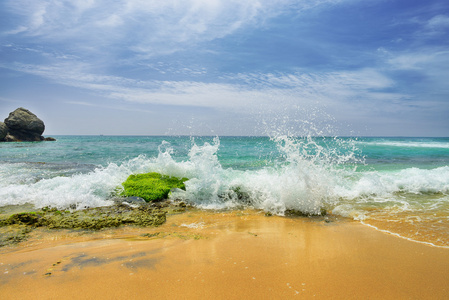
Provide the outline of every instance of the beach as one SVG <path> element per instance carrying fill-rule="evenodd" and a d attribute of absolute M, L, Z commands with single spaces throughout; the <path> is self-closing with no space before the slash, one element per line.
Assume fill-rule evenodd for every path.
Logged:
<path fill-rule="evenodd" d="M 334 0 L 230 1 L 219 0 L 155 1 L 127 0 L 105 1 L 4 0 L 0 2 L 0 217 L 0 300 L 31 299 L 227 299 L 449 299 L 449 50 L 449 1 L 370 1 Z"/>
<path fill-rule="evenodd" d="M 0 299 L 150 299 L 372 299 L 446 299 L 449 285 L 449 138 L 338 138 L 316 137 L 249 137 L 57 136 L 57 141 L 50 143 L 4 144 L 0 153 L 0 220 L 3 245 L 0 249 Z M 185 189 L 172 189 L 166 201 L 172 207 L 164 207 L 164 202 L 148 203 L 143 200 L 123 198 L 124 183 L 130 175 L 158 172 L 164 176 L 186 178 Z M 162 212 L 152 210 L 161 205 Z"/>
<path fill-rule="evenodd" d="M 372 228 L 351 220 L 334 216 L 320 217 L 291 217 L 267 216 L 259 210 L 205 211 L 191 208 L 186 213 L 170 215 L 162 226 L 145 228 L 128 226 L 91 232 L 39 229 L 33 231 L 29 239 L 15 246 L 4 247 L 0 251 L 0 298 L 5 299 L 18 299 L 28 297 L 39 299 L 206 299 L 287 299 L 291 298 L 340 299 L 447 299 L 449 278 L 449 249 L 410 241 Z"/>

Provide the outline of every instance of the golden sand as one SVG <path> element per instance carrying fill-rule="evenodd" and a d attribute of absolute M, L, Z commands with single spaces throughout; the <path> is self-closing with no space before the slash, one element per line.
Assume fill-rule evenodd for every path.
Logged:
<path fill-rule="evenodd" d="M 90 234 L 70 233 L 66 231 L 36 230 L 32 239 L 17 246 L 2 249 L 0 253 L 0 299 L 285 299 L 295 298 L 335 299 L 447 299 L 449 290 L 449 249 L 429 246 L 405 240 L 373 229 L 356 222 L 338 220 L 328 223 L 322 219 L 302 218 L 266 217 L 261 213 L 251 211 L 219 213 L 193 211 L 169 217 L 166 224 L 157 228 L 133 228 L 127 227 Z"/>

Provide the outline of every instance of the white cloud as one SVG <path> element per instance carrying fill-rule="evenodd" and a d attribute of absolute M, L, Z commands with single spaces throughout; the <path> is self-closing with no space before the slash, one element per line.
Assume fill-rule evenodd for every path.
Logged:
<path fill-rule="evenodd" d="M 438 48 L 431 47 L 427 47 L 422 49 L 418 49 L 414 51 L 398 52 L 388 52 L 388 58 L 386 61 L 392 70 L 398 70 L 410 72 L 414 72 L 414 74 L 419 74 L 422 78 L 421 82 L 416 84 L 422 84 L 424 89 L 421 94 L 425 93 L 429 95 L 441 93 L 440 94 L 449 92 L 449 86 L 447 83 L 447 78 L 449 78 L 449 51 Z M 447 101 L 443 97 L 440 101 Z M 410 89 L 415 88 L 412 85 Z"/>
<path fill-rule="evenodd" d="M 447 47 L 447 36 L 449 32 L 449 15 L 437 14 L 429 18 L 424 18 L 418 15 L 407 21 L 410 23 L 418 26 L 410 35 L 411 39 L 406 47 L 399 48 L 395 46 L 392 50 L 382 47 L 378 48 L 379 58 L 385 62 L 384 69 L 390 71 L 397 72 L 395 71 L 408 72 L 410 77 L 421 78 L 420 82 L 416 82 L 409 87 L 410 91 L 414 89 L 416 85 L 421 85 L 420 95 L 427 94 L 445 93 L 449 91 L 449 87 L 447 83 L 447 78 L 449 78 L 449 51 Z"/>
<path fill-rule="evenodd" d="M 449 29 L 449 16 L 443 15 L 437 15 L 429 20 L 426 24 L 425 27 L 430 30 L 435 31 L 439 31 L 447 29 Z"/>
<path fill-rule="evenodd" d="M 22 26 L 20 26 L 15 29 L 14 29 L 4 32 L 6 35 L 12 35 L 20 33 L 25 32 L 28 30 L 28 27 Z"/>
<path fill-rule="evenodd" d="M 373 69 L 361 69 L 356 71 L 339 71 L 315 73 L 282 73 L 276 74 L 272 73 L 264 74 L 239 74 L 235 78 L 259 89 L 284 90 L 287 88 L 295 91 L 296 94 L 300 94 L 304 97 L 314 97 L 311 95 L 321 95 L 328 98 L 330 94 L 352 95 L 356 95 L 363 92 L 373 92 L 394 86 L 394 83 L 391 79 Z"/>
<path fill-rule="evenodd" d="M 95 95 L 107 98 L 116 103 L 156 104 L 178 106 L 203 107 L 229 111 L 236 113 L 253 113 L 259 110 L 268 113 L 274 113 L 282 111 L 287 107 L 322 107 L 331 110 L 337 110 L 342 115 L 367 113 L 372 110 L 399 110 L 401 99 L 408 97 L 401 94 L 384 92 L 383 89 L 391 87 L 395 84 L 391 79 L 372 69 L 363 69 L 356 71 L 317 73 L 260 73 L 229 75 L 221 82 L 209 83 L 194 81 L 167 81 L 159 80 L 145 81 L 116 76 L 99 75 L 92 73 L 89 65 L 80 63 L 72 64 L 64 64 L 45 66 L 19 64 L 4 66 L 14 70 L 43 77 L 60 84 L 84 89 Z"/>
<path fill-rule="evenodd" d="M 27 34 L 48 42 L 65 44 L 74 41 L 88 50 L 90 45 L 95 49 L 112 45 L 119 45 L 147 55 L 163 54 L 177 51 L 189 45 L 221 38 L 231 34 L 238 30 L 254 26 L 262 26 L 268 20 L 288 10 L 302 11 L 320 5 L 342 1 L 332 0 L 248 0 L 244 1 L 236 0 L 126 0 L 113 1 L 97 0 L 72 1 L 68 0 L 8 0 L 7 5 L 14 14 L 23 17 L 15 24 L 16 28 L 5 31 L 6 34 Z"/>
<path fill-rule="evenodd" d="M 90 106 L 97 106 L 93 103 L 80 101 L 67 101 L 66 103 L 75 105 Z"/>
<path fill-rule="evenodd" d="M 449 28 L 449 16 L 444 14 L 436 14 L 429 18 L 424 18 L 418 14 L 414 17 L 410 19 L 409 18 L 407 23 L 412 24 L 418 26 L 418 29 L 413 33 L 412 37 L 417 41 L 427 41 L 430 39 L 439 39 L 448 34 Z"/>
<path fill-rule="evenodd" d="M 115 14 L 114 14 L 107 17 L 96 22 L 96 26 L 97 25 L 100 27 L 104 26 L 109 27 L 117 27 L 123 25 L 124 22 L 122 18 L 119 16 Z"/>
<path fill-rule="evenodd" d="M 436 53 L 423 53 L 417 52 L 419 53 L 408 53 L 398 54 L 391 57 L 388 61 L 394 68 L 404 70 L 418 70 L 422 69 L 431 62 L 435 59 Z"/>

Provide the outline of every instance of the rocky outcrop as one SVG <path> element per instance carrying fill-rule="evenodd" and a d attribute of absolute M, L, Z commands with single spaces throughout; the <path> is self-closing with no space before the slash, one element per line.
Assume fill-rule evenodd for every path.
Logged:
<path fill-rule="evenodd" d="M 18 141 L 32 141 L 55 140 L 50 138 L 45 139 L 42 135 L 45 129 L 44 122 L 40 119 L 34 114 L 28 110 L 24 108 L 19 108 L 14 111 L 10 113 L 8 117 L 5 119 L 4 123 L 0 123 L 0 140 L 1 141 L 17 142 Z M 4 127 L 6 127 L 7 135 L 6 133 L 3 137 Z"/>
<path fill-rule="evenodd" d="M 0 141 L 4 139 L 6 136 L 8 132 L 8 127 L 2 122 L 0 122 Z"/>

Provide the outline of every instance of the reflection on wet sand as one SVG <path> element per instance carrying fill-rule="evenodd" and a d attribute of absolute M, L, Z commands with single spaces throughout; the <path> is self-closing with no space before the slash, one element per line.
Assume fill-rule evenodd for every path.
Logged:
<path fill-rule="evenodd" d="M 355 222 L 337 220 L 327 223 L 324 219 L 269 217 L 254 211 L 215 212 L 193 211 L 169 217 L 165 225 L 155 228 L 136 228 L 126 227 L 89 234 L 71 233 L 64 231 L 36 231 L 33 238 L 19 246 L 0 250 L 0 298 L 5 299 L 15 299 L 27 297 L 42 299 L 60 298 L 65 299 L 123 299 L 127 298 L 144 299 L 196 299 L 203 298 L 226 299 L 267 299 L 299 297 L 332 298 L 342 299 L 357 298 L 396 299 L 400 298 L 441 299 L 446 298 L 449 274 L 449 249 L 433 247 L 412 242 L 379 232 Z"/>

